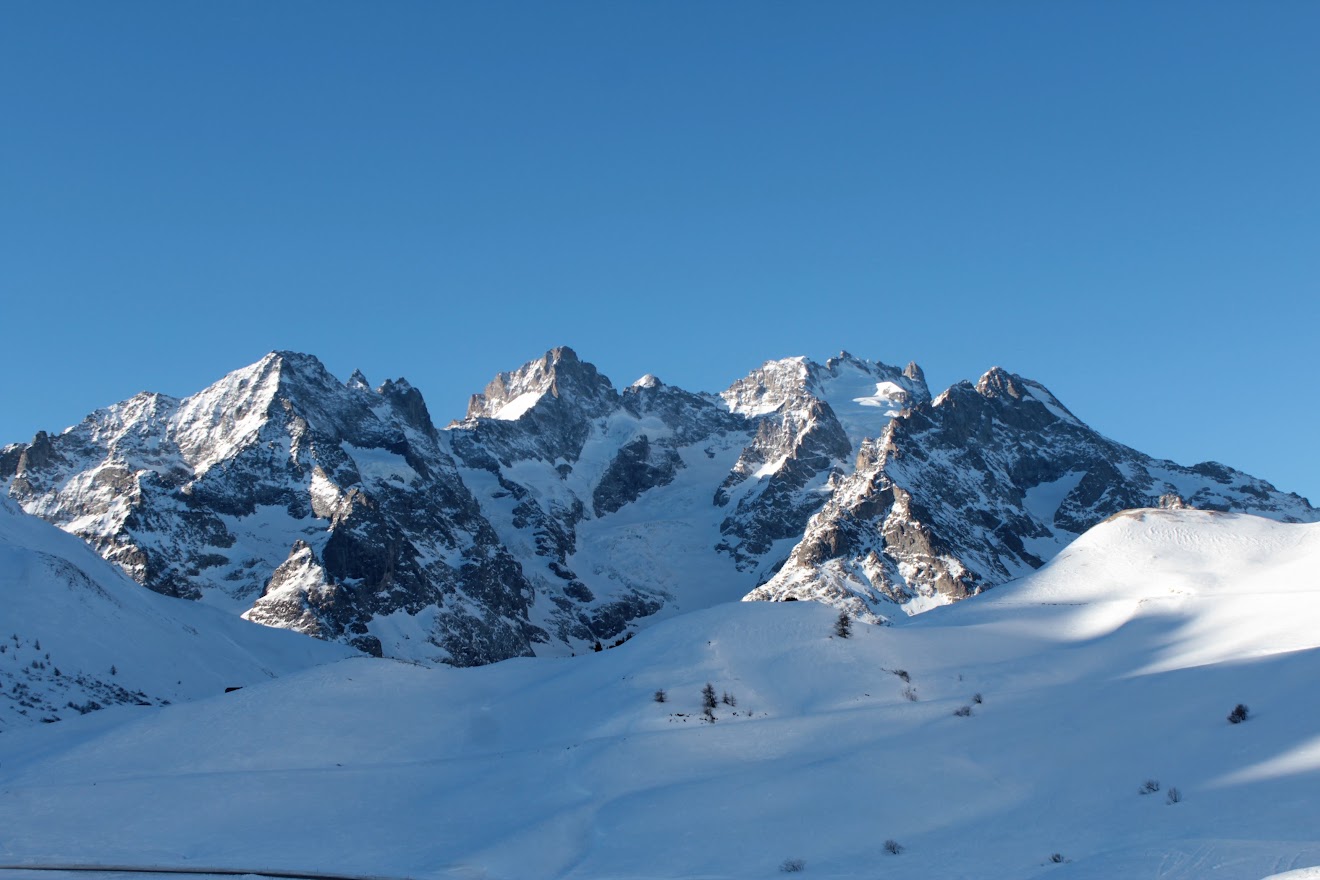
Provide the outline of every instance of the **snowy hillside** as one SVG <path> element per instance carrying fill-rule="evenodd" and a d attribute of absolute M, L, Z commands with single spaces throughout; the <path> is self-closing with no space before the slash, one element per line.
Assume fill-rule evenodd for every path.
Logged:
<path fill-rule="evenodd" d="M 13 502 L 0 497 L 0 608 L 4 608 L 0 636 L 0 733 L 34 722 L 67 719 L 117 705 L 155 705 L 223 693 L 225 688 L 248 685 L 353 654 L 352 650 L 253 625 L 217 610 L 144 590 L 74 537 L 37 518 L 23 513 Z"/>
<path fill-rule="evenodd" d="M 850 639 L 834 636 L 836 610 L 813 603 L 731 603 L 656 624 L 617 649 L 575 658 L 516 659 L 476 669 L 426 668 L 363 658 L 315 668 L 210 700 L 7 732 L 0 740 L 0 862 L 72 861 L 333 871 L 422 878 L 771 878 L 799 864 L 806 878 L 1118 878 L 1250 880 L 1320 864 L 1314 793 L 1320 776 L 1320 714 L 1313 687 L 1320 674 L 1320 525 L 1286 525 L 1247 516 L 1148 510 L 1119 515 L 1091 530 L 1043 570 L 983 596 L 887 628 L 855 623 Z M 717 696 L 713 723 L 702 721 L 701 689 L 709 681 Z M 1230 724 L 1226 717 L 1239 702 L 1250 707 L 1246 723 Z"/>

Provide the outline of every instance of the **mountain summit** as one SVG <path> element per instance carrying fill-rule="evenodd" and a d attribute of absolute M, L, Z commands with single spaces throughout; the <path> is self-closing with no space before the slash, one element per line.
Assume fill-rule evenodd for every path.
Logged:
<path fill-rule="evenodd" d="M 312 355 L 277 351 L 184 400 L 144 393 L 96 412 L 68 430 L 0 449 L 0 479 L 22 508 L 82 537 L 141 584 L 162 593 L 201 600 L 262 623 L 352 645 L 360 650 L 419 661 L 471 665 L 517 656 L 583 651 L 627 637 L 645 620 L 735 599 L 810 598 L 838 605 L 868 620 L 892 619 L 974 595 L 1039 567 L 1082 531 L 1122 509 L 1163 504 L 1255 513 L 1284 521 L 1315 521 L 1320 514 L 1303 499 L 1216 463 L 1187 467 L 1151 458 L 1090 430 L 1041 384 L 996 367 L 933 398 L 915 362 L 902 369 L 844 353 L 821 364 L 800 357 L 768 361 L 718 395 L 688 392 L 649 376 L 621 390 L 566 346 L 497 376 L 472 399 L 465 417 L 437 431 L 420 391 L 401 378 L 372 389 L 361 371 L 341 383 Z"/>

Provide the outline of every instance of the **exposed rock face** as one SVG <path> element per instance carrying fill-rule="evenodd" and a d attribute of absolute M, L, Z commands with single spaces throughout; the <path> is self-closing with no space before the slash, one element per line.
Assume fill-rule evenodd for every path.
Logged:
<path fill-rule="evenodd" d="M 1189 505 L 1205 509 L 1245 511 L 1285 521 L 1314 521 L 1318 512 L 1303 499 L 1279 492 L 1267 483 L 1213 463 L 1190 468 L 1155 459 L 1103 437 L 1081 422 L 1041 385 L 995 367 L 974 385 L 959 382 L 932 403 L 923 403 L 893 421 L 882 436 L 861 446 L 854 472 L 838 483 L 829 501 L 813 519 L 785 566 L 771 581 L 749 594 L 750 599 L 810 598 L 832 602 L 868 619 L 882 619 L 901 610 L 911 613 L 955 601 L 1038 568 L 1081 532 L 1120 510 L 1137 507 Z"/>
<path fill-rule="evenodd" d="M 1038 384 L 995 368 L 974 385 L 960 382 L 933 401 L 919 367 L 896 368 L 843 354 L 820 365 L 799 357 L 768 362 L 719 395 L 684 392 L 649 375 L 621 391 L 568 348 L 558 348 L 494 380 L 470 402 L 467 417 L 438 432 L 419 391 L 400 379 L 372 389 L 360 371 L 342 385 L 311 356 L 278 352 L 183 401 L 146 393 L 93 414 L 67 432 L 0 449 L 0 477 L 23 507 L 83 537 L 142 584 L 161 592 L 225 605 L 255 621 L 351 644 L 368 653 L 465 665 L 536 653 L 567 653 L 622 636 L 644 618 L 740 598 L 825 600 L 877 619 L 964 598 L 1042 564 L 1073 536 L 1119 509 L 1158 503 L 1246 511 L 1282 519 L 1315 520 L 1318 512 L 1303 500 L 1218 464 L 1184 467 L 1151 459 L 1095 434 Z"/>

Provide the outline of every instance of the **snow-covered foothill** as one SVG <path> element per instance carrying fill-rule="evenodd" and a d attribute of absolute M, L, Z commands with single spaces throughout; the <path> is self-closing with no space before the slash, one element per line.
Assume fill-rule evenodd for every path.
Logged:
<path fill-rule="evenodd" d="M 211 607 L 146 591 L 100 557 L 82 541 L 21 510 L 12 501 L 0 497 L 0 608 L 4 608 L 0 636 L 0 733 L 41 721 L 53 722 L 120 705 L 155 705 L 223 693 L 225 688 L 250 685 L 318 664 L 337 661 L 355 653 L 350 649 L 251 624 Z"/>

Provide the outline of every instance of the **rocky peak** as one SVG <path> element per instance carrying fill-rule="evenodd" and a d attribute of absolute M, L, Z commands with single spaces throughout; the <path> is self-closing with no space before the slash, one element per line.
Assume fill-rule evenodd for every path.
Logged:
<path fill-rule="evenodd" d="M 805 397 L 810 376 L 809 361 L 804 357 L 798 357 L 768 361 L 745 377 L 732 384 L 721 396 L 731 412 L 749 416 L 763 415 L 776 411 L 787 403 L 800 401 Z"/>
<path fill-rule="evenodd" d="M 185 461 L 200 474 L 218 462 L 229 458 L 239 449 L 254 443 L 270 419 L 339 423 L 337 408 L 344 396 L 344 387 L 315 356 L 289 351 L 274 351 L 248 367 L 232 372 L 206 389 L 181 401 L 170 423 L 170 433 Z"/>
<path fill-rule="evenodd" d="M 1024 420 L 1042 426 L 1052 423 L 1061 422 L 1080 428 L 1087 428 L 1044 385 L 1008 372 L 999 367 L 994 367 L 979 379 L 975 387 L 975 394 L 985 401 L 1008 405 L 1007 409 L 1000 410 L 1000 417 L 1017 422 Z M 960 383 L 956 388 L 965 388 L 967 383 Z"/>
<path fill-rule="evenodd" d="M 437 433 L 422 395 L 420 391 L 409 383 L 406 379 L 401 378 L 396 380 L 387 380 L 378 390 L 381 396 L 390 403 L 401 416 L 406 423 L 430 437 L 435 437 Z"/>
<path fill-rule="evenodd" d="M 1019 377 L 1006 371 L 1002 367 L 995 366 L 981 376 L 975 387 L 978 394 L 988 398 L 1006 396 L 1016 399 L 1020 399 L 1024 396 Z"/>
<path fill-rule="evenodd" d="M 466 418 L 487 418 L 503 420 L 517 420 L 546 398 L 581 407 L 591 416 L 602 414 L 617 403 L 617 393 L 608 379 L 597 371 L 594 366 L 581 360 L 571 348 L 560 347 L 549 350 L 542 358 L 531 361 L 514 371 L 499 373 L 480 394 L 472 395 Z"/>

